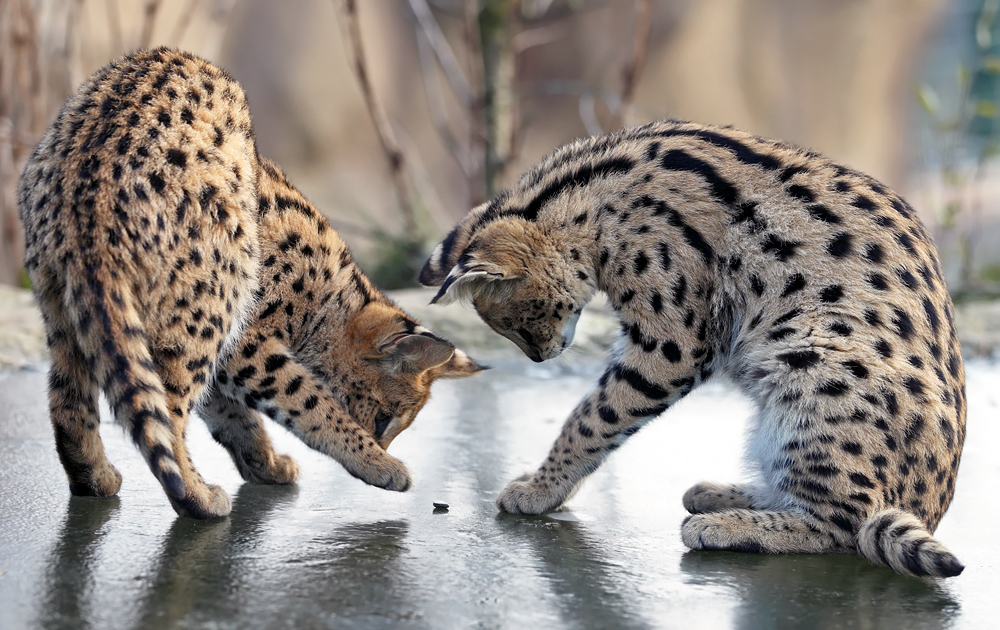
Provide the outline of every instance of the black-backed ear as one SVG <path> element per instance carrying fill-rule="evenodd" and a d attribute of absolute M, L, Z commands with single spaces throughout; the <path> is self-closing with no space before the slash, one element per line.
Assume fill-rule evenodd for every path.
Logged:
<path fill-rule="evenodd" d="M 439 287 L 445 281 L 453 267 L 459 263 L 459 259 L 468 247 L 475 224 L 475 219 L 489 208 L 490 202 L 486 202 L 472 209 L 448 234 L 445 238 L 435 249 L 423 267 L 418 278 L 421 284 L 428 287 Z"/>
<path fill-rule="evenodd" d="M 466 298 L 470 298 L 486 283 L 511 277 L 499 266 L 488 262 L 480 262 L 469 265 L 463 264 L 455 266 L 442 283 L 438 292 L 430 303 L 435 304 L 448 304 Z"/>
<path fill-rule="evenodd" d="M 461 226 L 457 226 L 444 241 L 437 246 L 419 273 L 418 280 L 420 284 L 426 287 L 436 287 L 441 285 L 444 281 L 453 265 L 448 263 L 447 259 L 447 255 L 451 248 L 454 236 Z"/>
<path fill-rule="evenodd" d="M 392 369 L 414 373 L 420 373 L 447 363 L 452 359 L 456 352 L 455 348 L 449 342 L 420 334 L 410 334 L 397 337 L 379 347 L 380 353 L 384 355 L 383 361 L 389 364 Z"/>

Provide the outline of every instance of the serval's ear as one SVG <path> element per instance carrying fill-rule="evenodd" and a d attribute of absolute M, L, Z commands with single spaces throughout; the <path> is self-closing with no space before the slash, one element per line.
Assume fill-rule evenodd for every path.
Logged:
<path fill-rule="evenodd" d="M 469 263 L 464 262 L 454 267 L 445 279 L 435 297 L 431 300 L 431 304 L 447 304 L 465 299 L 472 299 L 488 282 L 505 279 L 511 279 L 513 276 L 498 265 L 490 262 L 473 262 Z"/>
<path fill-rule="evenodd" d="M 475 375 L 482 371 L 489 369 L 489 367 L 480 364 L 466 354 L 460 349 L 456 349 L 453 356 L 445 363 L 432 369 L 430 374 L 434 378 L 463 378 Z"/>
<path fill-rule="evenodd" d="M 379 347 L 379 351 L 382 356 L 382 363 L 387 366 L 390 370 L 411 373 L 420 373 L 447 364 L 454 356 L 456 351 L 453 345 L 441 339 L 422 334 L 406 334 L 397 336 Z"/>
<path fill-rule="evenodd" d="M 459 222 L 436 248 L 422 269 L 419 275 L 419 282 L 423 285 L 429 287 L 441 286 L 448 276 L 451 269 L 458 264 L 460 257 L 465 253 L 471 239 L 476 224 L 476 220 L 489 206 L 488 202 L 473 209 Z"/>

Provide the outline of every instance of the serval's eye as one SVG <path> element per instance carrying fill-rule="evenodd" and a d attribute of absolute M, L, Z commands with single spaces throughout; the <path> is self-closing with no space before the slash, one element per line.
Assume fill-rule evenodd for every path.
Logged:
<path fill-rule="evenodd" d="M 520 327 L 522 328 L 518 328 L 517 333 L 523 338 L 526 343 L 530 345 L 534 345 L 534 340 L 532 335 L 526 328 Z"/>
<path fill-rule="evenodd" d="M 393 419 L 393 415 L 383 410 L 381 410 L 376 414 L 374 426 L 374 436 L 376 439 L 380 439 Z"/>

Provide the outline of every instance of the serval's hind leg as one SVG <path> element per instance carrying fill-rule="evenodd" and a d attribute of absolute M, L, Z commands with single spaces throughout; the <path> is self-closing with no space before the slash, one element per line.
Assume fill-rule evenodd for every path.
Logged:
<path fill-rule="evenodd" d="M 682 540 L 690 549 L 725 550 L 743 552 L 779 554 L 800 553 L 854 553 L 853 535 L 849 541 L 840 533 L 831 531 L 829 525 L 806 514 L 786 511 L 762 511 L 743 509 L 731 509 L 726 511 L 690 515 L 684 521 L 682 527 Z"/>
<path fill-rule="evenodd" d="M 107 497 L 118 494 L 122 481 L 121 475 L 107 459 L 99 431 L 100 420 L 98 406 L 99 386 L 76 339 L 74 330 L 67 318 L 58 297 L 48 297 L 38 291 L 44 318 L 51 363 L 48 392 L 51 422 L 53 427 L 57 453 L 69 479 L 70 490 L 73 495 Z"/>
<path fill-rule="evenodd" d="M 227 493 L 220 486 L 207 484 L 194 465 L 187 448 L 186 439 L 186 429 L 190 413 L 205 388 L 215 357 L 212 353 L 194 360 L 186 353 L 165 353 L 161 351 L 153 354 L 157 370 L 166 392 L 166 401 L 170 416 L 170 423 L 173 433 L 173 454 L 179 468 L 185 491 L 183 498 L 170 496 L 170 501 L 179 515 L 200 519 L 211 519 L 228 515 L 231 510 L 231 501 Z"/>

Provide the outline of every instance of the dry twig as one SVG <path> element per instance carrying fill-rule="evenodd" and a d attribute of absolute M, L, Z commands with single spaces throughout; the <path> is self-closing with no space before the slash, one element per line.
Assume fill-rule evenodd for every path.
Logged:
<path fill-rule="evenodd" d="M 428 6 L 426 0 L 409 0 L 409 4 L 427 41 L 430 45 L 444 73 L 460 101 L 467 107 L 471 106 L 475 100 L 475 94 L 469 82 L 462 71 L 455 55 Z"/>
<path fill-rule="evenodd" d="M 28 0 L 13 0 L 0 7 L 0 282 L 17 283 L 23 255 L 23 239 L 17 216 L 16 187 L 21 164 L 37 138 L 34 133 L 46 120 L 42 90 L 43 85 L 39 55 L 38 17 L 35 9 Z"/>
<path fill-rule="evenodd" d="M 346 20 L 347 40 L 354 63 L 354 71 L 369 113 L 373 120 L 380 143 L 387 160 L 402 212 L 406 233 L 414 242 L 418 242 L 418 230 L 416 222 L 413 191 L 406 169 L 405 157 L 395 136 L 384 108 L 374 91 L 363 46 L 356 0 L 343 0 L 342 4 Z"/>
<path fill-rule="evenodd" d="M 514 88 L 516 81 L 516 55 L 512 45 L 517 19 L 517 3 L 510 0 L 486 0 L 480 8 L 478 19 L 480 48 L 483 66 L 484 171 L 486 196 L 491 197 L 500 190 L 504 171 L 512 156 L 511 150 L 518 135 L 518 123 L 517 104 Z"/>
<path fill-rule="evenodd" d="M 418 57 L 422 73 L 423 83 L 428 102 L 428 107 L 432 123 L 449 152 L 460 166 L 467 178 L 472 178 L 478 170 L 475 160 L 469 154 L 468 148 L 459 143 L 449 124 L 446 113 L 446 106 L 442 92 L 434 71 L 431 46 L 423 31 L 418 29 L 416 33 L 418 48 Z"/>

